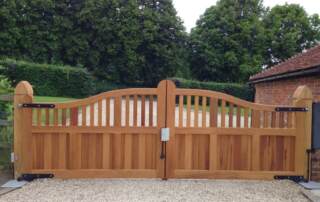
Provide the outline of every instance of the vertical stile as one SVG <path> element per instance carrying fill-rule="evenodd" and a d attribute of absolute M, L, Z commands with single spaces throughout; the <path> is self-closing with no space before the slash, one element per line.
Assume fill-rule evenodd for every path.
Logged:
<path fill-rule="evenodd" d="M 114 127 L 120 127 L 121 125 L 121 97 L 117 96 L 119 97 L 115 97 L 114 102 Z M 120 134 L 116 134 L 115 136 L 120 136 Z"/>
<path fill-rule="evenodd" d="M 87 109 L 86 111 L 86 105 L 83 105 L 82 108 L 82 125 L 84 128 L 87 124 L 87 117 L 86 113 Z"/>
<path fill-rule="evenodd" d="M 184 103 L 183 101 L 184 97 L 185 96 L 181 95 L 179 97 L 179 127 L 183 127 L 183 113 Z"/>
<path fill-rule="evenodd" d="M 102 99 L 98 101 L 98 126 L 101 127 L 102 125 Z"/>
<path fill-rule="evenodd" d="M 62 169 L 66 169 L 67 157 L 66 159 L 67 153 L 67 149 L 66 151 L 67 145 L 67 138 L 66 134 L 61 134 L 57 135 L 59 136 L 59 148 L 58 152 L 59 158 L 59 168 Z"/>
<path fill-rule="evenodd" d="M 145 103 L 145 95 L 142 95 L 141 98 L 141 126 L 145 126 L 145 106 L 146 108 Z"/>
<path fill-rule="evenodd" d="M 263 126 L 264 128 L 268 128 L 269 124 L 268 123 L 268 118 L 269 112 L 268 111 L 264 111 L 263 114 L 264 116 L 263 121 L 264 119 Z"/>
<path fill-rule="evenodd" d="M 149 127 L 153 127 L 153 95 L 150 95 L 149 98 Z"/>
<path fill-rule="evenodd" d="M 236 122 L 236 127 L 239 128 L 241 128 L 241 106 L 237 105 L 236 120 L 237 124 Z"/>
<path fill-rule="evenodd" d="M 244 128 L 248 128 L 248 121 L 249 111 L 248 113 L 249 109 L 248 108 L 244 108 Z"/>
<path fill-rule="evenodd" d="M 207 97 L 203 96 L 202 99 L 202 127 L 205 128 L 206 126 L 206 111 L 207 101 Z"/>
<path fill-rule="evenodd" d="M 77 126 L 78 124 L 78 109 L 76 106 L 75 108 L 71 108 L 70 117 L 70 125 L 73 126 Z"/>
<path fill-rule="evenodd" d="M 90 126 L 93 127 L 94 126 L 95 116 L 94 110 L 95 112 L 94 107 L 94 103 L 93 103 L 91 104 L 90 105 Z"/>
<path fill-rule="evenodd" d="M 42 110 L 43 109 L 39 108 L 37 110 L 37 125 L 40 126 L 41 126 L 42 122 L 41 124 L 42 120 Z"/>
<path fill-rule="evenodd" d="M 65 108 L 61 110 L 62 116 L 61 114 L 62 120 L 61 123 L 62 121 L 62 126 L 66 126 L 67 112 L 67 111 Z"/>
<path fill-rule="evenodd" d="M 187 97 L 187 120 L 186 127 L 190 127 L 191 117 L 191 97 L 189 94 Z"/>
<path fill-rule="evenodd" d="M 106 121 L 106 127 L 109 127 L 110 125 L 110 98 L 108 98 L 110 97 L 106 98 L 106 117 L 105 115 Z"/>
<path fill-rule="evenodd" d="M 138 150 L 138 154 L 139 156 L 138 161 L 138 165 L 139 169 L 145 169 L 146 165 L 146 159 L 145 161 L 146 155 L 145 156 L 146 152 L 145 154 L 146 146 L 146 139 L 145 134 L 140 134 L 139 137 L 138 142 L 139 140 L 138 146 L 139 144 Z"/>
<path fill-rule="evenodd" d="M 50 113 L 49 109 L 45 109 L 45 113 L 46 119 L 45 125 L 48 126 L 50 125 Z"/>
<path fill-rule="evenodd" d="M 251 127 L 256 128 L 260 128 L 261 124 L 261 115 L 259 110 L 252 110 L 251 121 L 252 124 Z"/>
<path fill-rule="evenodd" d="M 285 116 L 284 112 L 280 112 L 279 115 L 279 128 L 284 128 L 285 122 Z"/>
<path fill-rule="evenodd" d="M 287 128 L 292 128 L 293 124 L 292 121 L 293 123 L 293 115 L 292 117 L 293 113 L 294 112 L 288 112 L 287 115 Z"/>
<path fill-rule="evenodd" d="M 54 118 L 54 121 L 53 125 L 56 126 L 58 126 L 59 122 L 58 109 L 54 109 L 54 116 L 53 114 Z"/>
<path fill-rule="evenodd" d="M 125 117 L 126 123 L 125 121 L 125 126 L 127 127 L 131 126 L 130 125 L 129 121 L 130 123 L 130 97 L 128 94 L 126 97 L 125 109 L 126 111 Z"/>
<path fill-rule="evenodd" d="M 233 108 L 234 108 L 232 103 L 229 102 L 229 128 L 233 128 Z"/>
<path fill-rule="evenodd" d="M 212 97 L 210 99 L 210 126 L 213 127 L 217 127 L 217 122 L 218 118 L 217 120 L 218 110 L 218 100 Z"/>
<path fill-rule="evenodd" d="M 271 115 L 271 128 L 275 128 L 276 126 L 276 112 L 272 112 Z"/>
<path fill-rule="evenodd" d="M 136 128 L 138 125 L 138 96 L 136 95 L 134 95 L 133 110 L 133 124 Z"/>
<path fill-rule="evenodd" d="M 225 114 L 226 108 L 225 110 L 226 105 L 226 101 L 225 100 L 221 100 L 221 127 L 224 128 L 225 126 Z"/>
<path fill-rule="evenodd" d="M 198 112 L 199 108 L 199 96 L 195 96 L 194 105 L 194 127 L 199 127 L 199 120 L 198 122 L 199 110 Z"/>

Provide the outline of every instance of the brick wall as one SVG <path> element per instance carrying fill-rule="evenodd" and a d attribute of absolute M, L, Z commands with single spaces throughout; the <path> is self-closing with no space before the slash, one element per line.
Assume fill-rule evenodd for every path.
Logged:
<path fill-rule="evenodd" d="M 320 75 L 316 75 L 318 76 L 304 77 L 296 78 L 279 80 L 268 82 L 259 83 L 255 85 L 256 92 L 255 97 L 255 102 L 260 103 L 268 104 L 285 105 L 290 105 L 292 100 L 292 96 L 297 87 L 301 85 L 307 85 L 312 91 L 316 102 L 320 102 Z"/>
<path fill-rule="evenodd" d="M 269 82 L 259 83 L 255 85 L 256 92 L 255 97 L 255 102 L 259 103 L 281 105 L 291 105 L 292 100 L 292 96 L 297 87 L 301 85 L 306 85 L 312 90 L 315 102 L 320 102 L 320 74 L 315 76 L 303 77 L 290 79 L 286 79 L 274 81 Z M 313 154 L 311 154 L 312 163 L 311 166 L 311 179 L 316 181 L 320 181 L 320 149 Z"/>

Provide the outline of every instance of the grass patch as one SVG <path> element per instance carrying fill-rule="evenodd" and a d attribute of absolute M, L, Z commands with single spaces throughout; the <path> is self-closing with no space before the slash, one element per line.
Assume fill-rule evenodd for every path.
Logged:
<path fill-rule="evenodd" d="M 54 103 L 65 102 L 69 101 L 76 100 L 75 98 L 69 98 L 61 97 L 57 97 L 41 96 L 35 96 L 34 98 L 34 102 L 45 103 Z"/>

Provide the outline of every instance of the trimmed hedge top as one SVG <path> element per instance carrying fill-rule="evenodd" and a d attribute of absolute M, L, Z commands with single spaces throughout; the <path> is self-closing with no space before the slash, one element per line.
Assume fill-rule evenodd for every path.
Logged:
<path fill-rule="evenodd" d="M 203 89 L 221 92 L 227 94 L 243 99 L 249 101 L 253 101 L 254 99 L 254 89 L 246 84 L 233 83 L 229 83 L 209 82 L 202 82 L 194 80 L 188 80 L 181 78 L 171 78 L 176 84 L 176 86 L 181 88 L 198 89 Z"/>
<path fill-rule="evenodd" d="M 94 94 L 95 90 L 94 91 L 93 79 L 91 76 L 84 68 L 67 66 L 58 65 L 40 64 L 23 61 L 19 60 L 7 59 L 2 59 L 0 62 L 0 73 L 6 76 L 11 81 L 14 87 L 19 81 L 25 80 L 31 83 L 34 89 L 35 95 L 48 96 L 53 96 L 72 97 L 77 98 L 84 97 L 89 95 Z"/>

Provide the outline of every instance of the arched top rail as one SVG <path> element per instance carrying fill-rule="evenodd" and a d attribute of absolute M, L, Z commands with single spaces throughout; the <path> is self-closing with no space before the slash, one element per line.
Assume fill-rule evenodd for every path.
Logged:
<path fill-rule="evenodd" d="M 196 89 L 182 89 L 178 88 L 177 90 L 176 88 L 176 95 L 195 96 L 202 96 L 220 99 L 227 101 L 240 106 L 242 107 L 249 108 L 254 110 L 271 111 L 275 111 L 275 108 L 280 106 L 272 105 L 267 105 L 249 102 L 235 97 L 230 95 L 215 91 L 206 90 Z"/>
<path fill-rule="evenodd" d="M 127 96 L 142 95 L 140 96 L 147 95 L 157 95 L 158 91 L 157 92 L 157 88 L 127 88 L 129 89 L 124 89 L 114 90 L 102 93 L 101 93 L 97 95 L 82 99 L 79 99 L 74 101 L 70 101 L 58 103 L 55 104 L 55 108 L 61 109 L 62 108 L 73 108 L 81 106 L 86 105 L 92 104 L 97 102 L 100 100 L 107 98 L 114 98 L 123 96 Z"/>

